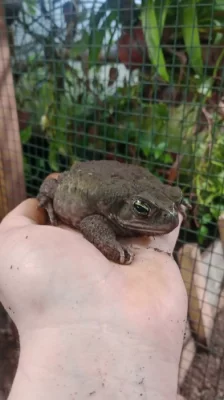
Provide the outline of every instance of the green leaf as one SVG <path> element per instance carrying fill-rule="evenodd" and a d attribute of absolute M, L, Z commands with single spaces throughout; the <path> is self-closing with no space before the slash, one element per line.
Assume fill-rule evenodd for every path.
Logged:
<path fill-rule="evenodd" d="M 156 147 L 155 145 L 154 153 L 154 156 L 156 160 L 158 160 L 164 152 L 166 148 L 166 143 L 164 142 L 159 143 Z"/>
<path fill-rule="evenodd" d="M 163 158 L 163 162 L 166 164 L 172 164 L 173 160 L 170 154 L 169 153 L 165 153 L 167 154 L 164 154 Z"/>
<path fill-rule="evenodd" d="M 198 240 L 200 244 L 202 244 L 205 238 L 208 234 L 208 229 L 205 225 L 201 225 L 198 232 Z"/>
<path fill-rule="evenodd" d="M 158 26 L 153 0 L 147 0 L 146 4 L 143 8 L 141 16 L 143 30 L 145 37 L 147 45 L 149 56 L 153 64 L 156 69 L 158 74 L 162 77 L 164 81 L 169 82 L 169 76 L 166 68 L 166 64 L 164 56 L 162 50 L 160 46 L 160 36 L 161 32 Z"/>
<path fill-rule="evenodd" d="M 75 58 L 80 54 L 84 53 L 88 48 L 89 36 L 87 32 L 85 31 L 83 31 L 82 36 L 82 38 L 76 42 L 74 42 L 70 51 L 70 56 Z"/>
<path fill-rule="evenodd" d="M 216 10 L 224 10 L 224 5 L 223 0 L 217 0 L 214 2 L 213 3 Z"/>
<path fill-rule="evenodd" d="M 58 159 L 58 151 L 57 147 L 54 142 L 51 142 L 49 148 L 49 156 L 48 160 L 50 167 L 53 171 L 57 171 L 59 170 Z"/>
<path fill-rule="evenodd" d="M 54 100 L 54 91 L 53 84 L 50 82 L 44 82 L 39 90 L 39 99 L 37 100 L 40 100 L 39 109 L 38 109 L 40 117 L 46 113 L 47 109 Z"/>
<path fill-rule="evenodd" d="M 37 1 L 35 0 L 25 0 L 24 3 L 26 4 L 28 13 L 32 16 L 35 16 L 36 15 L 37 7 Z"/>
<path fill-rule="evenodd" d="M 31 126 L 28 126 L 28 127 L 20 131 L 20 135 L 22 144 L 26 144 L 30 139 L 32 135 L 32 131 Z"/>
<path fill-rule="evenodd" d="M 205 225 L 209 223 L 210 221 L 211 223 L 212 218 L 211 214 L 207 213 L 203 215 L 201 220 L 203 225 L 205 224 Z"/>
<path fill-rule="evenodd" d="M 89 27 L 90 25 L 91 30 L 96 28 L 98 25 L 103 16 L 105 16 L 107 9 L 107 1 L 104 2 L 99 9 L 97 13 L 95 13 L 95 5 L 97 4 L 97 0 L 95 0 L 93 3 L 93 4 L 90 17 L 90 22 Z"/>
<path fill-rule="evenodd" d="M 196 5 L 196 0 L 188 0 L 190 1 L 185 0 L 185 4 L 184 7 L 181 7 L 183 24 L 182 31 L 184 40 L 190 63 L 195 72 L 202 76 L 203 68 L 203 63 L 201 47 L 200 40 L 198 24 L 197 12 Z"/>
<path fill-rule="evenodd" d="M 70 103 L 69 102 L 65 95 L 63 95 L 61 99 L 60 109 L 58 111 L 56 119 L 57 125 L 56 127 L 59 133 L 58 134 L 58 138 L 59 136 L 60 140 L 66 140 L 66 135 L 65 137 L 66 132 L 69 110 Z"/>
<path fill-rule="evenodd" d="M 158 22 L 160 35 L 160 39 L 163 32 L 164 27 L 166 19 L 170 4 L 171 1 L 169 0 L 155 0 L 155 7 L 156 17 Z"/>
<path fill-rule="evenodd" d="M 38 165 L 40 169 L 44 169 L 45 167 L 45 160 L 41 158 L 40 157 L 37 161 L 37 165 Z"/>

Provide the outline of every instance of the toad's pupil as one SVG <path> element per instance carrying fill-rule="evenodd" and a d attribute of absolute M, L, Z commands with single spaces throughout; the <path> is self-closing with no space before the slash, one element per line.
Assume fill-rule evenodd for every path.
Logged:
<path fill-rule="evenodd" d="M 148 215 L 149 211 L 149 207 L 145 204 L 138 201 L 139 202 L 135 202 L 134 205 L 134 207 L 137 212 L 142 215 Z"/>

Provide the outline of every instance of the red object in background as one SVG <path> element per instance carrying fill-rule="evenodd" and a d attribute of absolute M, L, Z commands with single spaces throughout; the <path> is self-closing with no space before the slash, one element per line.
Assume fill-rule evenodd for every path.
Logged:
<path fill-rule="evenodd" d="M 132 70 L 140 68 L 148 60 L 148 56 L 147 47 L 143 31 L 141 26 L 134 26 L 129 32 L 125 31 L 118 40 L 118 55 L 119 61 L 125 65 L 127 69 Z"/>

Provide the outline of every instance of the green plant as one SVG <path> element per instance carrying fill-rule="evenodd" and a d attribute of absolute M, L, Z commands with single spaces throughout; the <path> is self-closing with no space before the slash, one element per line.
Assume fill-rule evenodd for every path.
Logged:
<path fill-rule="evenodd" d="M 193 181 L 199 206 L 199 217 L 201 220 L 199 231 L 200 240 L 202 241 L 207 234 L 208 230 L 206 225 L 212 221 L 217 221 L 220 215 L 224 210 L 224 170 L 223 166 L 224 160 L 224 146 L 223 123 L 222 118 L 216 114 L 213 114 L 214 121 L 211 127 L 206 132 L 205 130 L 199 139 L 193 146 L 193 151 L 195 155 L 194 174 L 194 179 Z"/>
<path fill-rule="evenodd" d="M 21 139 L 24 149 L 24 161 L 26 180 L 34 186 L 34 179 L 41 180 L 47 171 L 58 171 L 70 165 L 77 158 L 106 158 L 132 162 L 137 159 L 159 177 L 173 183 L 178 181 L 187 197 L 195 193 L 198 205 L 193 212 L 198 224 L 198 240 L 202 243 L 208 233 L 210 223 L 216 221 L 222 208 L 223 162 L 223 119 L 213 110 L 222 97 L 216 86 L 222 86 L 223 76 L 224 51 L 217 46 L 223 43 L 224 10 L 222 2 L 207 0 L 206 8 L 201 0 L 144 0 L 137 10 L 138 19 L 126 30 L 119 9 L 115 9 L 111 1 L 107 0 L 96 10 L 96 1 L 88 12 L 79 15 L 80 21 L 90 18 L 89 26 L 81 27 L 68 48 L 64 48 L 64 42 L 60 30 L 50 28 L 45 36 L 34 31 L 32 23 L 37 15 L 37 0 L 27 0 L 20 22 L 42 52 L 28 55 L 25 60 L 20 77 L 16 82 L 16 93 L 18 109 L 29 113 L 30 117 L 27 127 L 21 130 Z M 139 69 L 136 81 L 129 76 L 119 81 L 116 77 L 108 87 L 102 77 L 106 70 L 99 62 L 103 48 L 106 62 L 111 49 L 117 43 L 117 53 L 112 65 L 119 76 L 119 67 L 117 57 L 121 55 L 126 69 Z M 212 124 L 207 116 L 208 112 L 214 116 Z M 119 39 L 129 50 L 123 51 Z M 132 67 L 132 60 L 137 61 L 138 67 Z M 82 66 L 75 63 L 77 59 L 82 61 Z M 14 72 L 18 63 L 15 56 Z M 34 155 L 30 158 L 29 151 L 33 151 Z M 203 127 L 200 120 L 206 120 Z"/>

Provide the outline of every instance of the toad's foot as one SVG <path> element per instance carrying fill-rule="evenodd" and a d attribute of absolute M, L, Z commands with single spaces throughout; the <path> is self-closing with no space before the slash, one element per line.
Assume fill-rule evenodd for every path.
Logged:
<path fill-rule="evenodd" d="M 49 220 L 51 225 L 56 226 L 58 225 L 58 221 L 54 212 L 53 208 L 52 201 L 50 198 L 43 194 L 39 193 L 37 197 L 37 199 L 39 202 L 39 203 L 38 207 L 43 208 L 45 209 L 48 215 Z"/>
<path fill-rule="evenodd" d="M 39 201 L 39 207 L 44 208 L 47 212 L 51 225 L 57 226 L 58 222 L 55 214 L 53 208 L 53 201 L 54 195 L 58 185 L 58 181 L 56 179 L 50 178 L 51 179 L 46 179 L 42 184 L 40 188 L 39 192 L 37 196 L 37 200 Z"/>
<path fill-rule="evenodd" d="M 80 226 L 80 230 L 85 238 L 90 242 L 95 245 L 96 248 L 101 251 L 104 256 L 110 260 L 117 263 L 122 264 L 129 264 L 133 261 L 134 255 L 130 248 L 122 245 L 116 240 L 116 236 L 114 232 L 110 226 L 105 218 L 99 215 L 94 215 L 86 217 L 82 220 Z"/>

